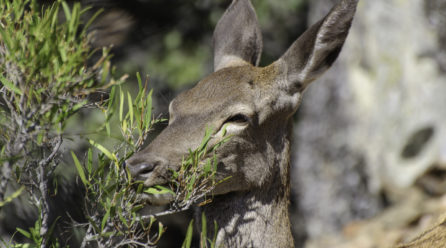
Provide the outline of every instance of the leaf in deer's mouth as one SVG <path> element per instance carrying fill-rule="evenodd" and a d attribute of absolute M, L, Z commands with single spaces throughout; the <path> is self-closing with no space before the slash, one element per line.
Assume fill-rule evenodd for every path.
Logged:
<path fill-rule="evenodd" d="M 175 196 L 175 194 L 173 191 L 166 187 L 158 185 L 151 187 L 143 191 L 144 193 L 142 196 L 142 200 L 148 202 L 152 205 L 165 205 L 170 203 L 174 200 Z"/>
<path fill-rule="evenodd" d="M 169 193 L 175 196 L 175 193 L 170 189 L 166 187 L 160 185 L 156 185 L 156 186 L 148 188 L 149 189 L 144 190 L 145 193 L 152 194 L 165 194 Z"/>

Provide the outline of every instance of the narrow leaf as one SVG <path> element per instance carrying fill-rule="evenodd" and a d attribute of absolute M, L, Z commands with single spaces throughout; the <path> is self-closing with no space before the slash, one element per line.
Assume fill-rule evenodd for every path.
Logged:
<path fill-rule="evenodd" d="M 101 9 L 97 11 L 89 20 L 84 26 L 84 28 L 82 32 L 84 33 L 85 31 L 86 33 L 89 27 L 92 23 L 97 17 L 98 16 L 105 10 Z"/>
<path fill-rule="evenodd" d="M 201 219 L 202 223 L 201 238 L 202 247 L 205 247 L 207 240 L 207 224 L 206 217 L 204 211 L 202 213 Z"/>
<path fill-rule="evenodd" d="M 130 92 L 127 92 L 128 100 L 128 104 L 130 119 L 130 127 L 133 127 L 134 114 L 133 111 L 133 103 L 132 98 Z"/>
<path fill-rule="evenodd" d="M 122 214 L 122 210 L 123 209 L 119 208 L 118 215 L 122 223 L 124 223 L 124 224 L 128 229 L 129 227 L 129 225 L 127 221 Z"/>
<path fill-rule="evenodd" d="M 72 157 L 75 164 L 75 166 L 81 179 L 81 180 L 86 187 L 90 186 L 89 185 L 89 183 L 86 178 L 84 170 L 77 157 L 73 151 L 71 151 Z"/>
<path fill-rule="evenodd" d="M 87 162 L 87 168 L 89 175 L 92 173 L 92 163 L 93 161 L 92 152 L 91 148 L 88 149 Z"/>
<path fill-rule="evenodd" d="M 193 220 L 191 220 L 188 227 L 185 240 L 184 241 L 181 248 L 190 248 L 191 246 L 193 230 Z"/>
<path fill-rule="evenodd" d="M 218 226 L 216 221 L 214 219 L 214 236 L 212 240 L 211 247 L 212 248 L 214 248 L 216 245 L 216 241 L 218 230 Z"/>
<path fill-rule="evenodd" d="M 144 190 L 145 193 L 152 194 L 166 194 L 171 193 L 169 194 L 175 195 L 175 193 L 171 190 L 165 187 L 156 185 L 158 186 L 147 188 L 149 189 Z"/>
<path fill-rule="evenodd" d="M 158 224 L 158 236 L 161 236 L 164 231 L 164 227 L 162 223 L 160 221 Z"/>
<path fill-rule="evenodd" d="M 0 208 L 7 204 L 8 203 L 12 201 L 16 198 L 19 197 L 25 188 L 23 185 L 22 187 L 21 187 L 16 191 L 10 195 L 5 198 L 4 201 L 0 201 Z"/>
<path fill-rule="evenodd" d="M 139 89 L 140 92 L 142 89 L 142 81 L 140 75 L 139 71 L 138 73 L 137 71 L 136 75 Z"/>
<path fill-rule="evenodd" d="M 31 235 L 30 232 L 27 231 L 23 229 L 17 227 L 16 230 L 26 237 L 30 239 L 31 239 Z"/>
<path fill-rule="evenodd" d="M 102 220 L 101 225 L 101 231 L 103 231 L 106 223 L 108 221 L 110 214 L 110 209 L 108 209 Z"/>
<path fill-rule="evenodd" d="M 124 106 L 123 108 L 124 102 L 124 94 L 122 90 L 120 88 L 120 101 L 119 114 L 119 118 L 120 122 L 122 122 L 123 116 L 123 110 Z"/>
<path fill-rule="evenodd" d="M 62 4 L 65 16 L 67 21 L 69 22 L 71 19 L 71 13 L 70 9 L 68 5 L 65 1 L 62 1 Z"/>
<path fill-rule="evenodd" d="M 0 75 L 0 80 L 3 85 L 9 90 L 15 92 L 16 94 L 23 95 L 23 92 L 11 82 L 4 77 Z"/>
<path fill-rule="evenodd" d="M 116 88 L 117 87 L 113 86 L 109 95 L 108 102 L 108 110 L 110 110 L 112 108 L 114 101 L 115 96 Z"/>
<path fill-rule="evenodd" d="M 8 35 L 2 27 L 0 27 L 0 34 L 3 41 L 5 42 L 6 46 L 10 51 L 13 50 L 13 43 L 10 36 Z"/>
<path fill-rule="evenodd" d="M 149 129 L 151 125 L 151 121 L 152 107 L 152 90 L 150 90 L 149 94 L 148 94 L 146 99 L 146 103 L 145 124 L 145 131 L 146 133 Z"/>
<path fill-rule="evenodd" d="M 117 159 L 115 155 L 110 152 L 110 151 L 100 144 L 99 144 L 92 140 L 89 140 L 89 143 L 99 150 L 106 156 L 111 160 L 113 161 L 117 161 Z"/>
<path fill-rule="evenodd" d="M 202 151 L 207 145 L 210 139 L 213 132 L 213 129 L 211 128 L 206 128 L 205 135 L 200 146 L 199 145 L 198 151 Z"/>

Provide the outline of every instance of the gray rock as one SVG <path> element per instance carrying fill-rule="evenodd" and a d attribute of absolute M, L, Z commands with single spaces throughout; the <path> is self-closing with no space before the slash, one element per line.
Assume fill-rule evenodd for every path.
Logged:
<path fill-rule="evenodd" d="M 446 40 L 445 28 L 446 15 L 438 9 L 446 9 L 444 0 L 429 1 L 413 0 L 408 1 L 386 0 L 361 1 L 349 38 L 340 57 L 331 70 L 309 87 L 300 110 L 294 130 L 295 140 L 293 147 L 293 165 L 292 184 L 298 211 L 304 222 L 294 219 L 295 225 L 300 225 L 311 238 L 337 232 L 347 223 L 353 220 L 374 216 L 385 207 L 381 195 L 385 195 L 393 202 L 399 201 L 404 195 L 405 190 L 413 186 L 420 177 L 434 169 L 446 170 L 446 77 L 444 68 Z M 328 11 L 332 3 L 319 0 L 310 2 L 310 20 L 315 20 Z"/>

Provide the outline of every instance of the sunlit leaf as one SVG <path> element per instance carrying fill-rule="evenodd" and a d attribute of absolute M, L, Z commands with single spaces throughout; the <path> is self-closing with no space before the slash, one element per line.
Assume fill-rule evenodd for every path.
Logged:
<path fill-rule="evenodd" d="M 107 157 L 111 160 L 113 161 L 117 161 L 117 160 L 116 156 L 112 153 L 106 148 L 100 144 L 99 144 L 92 140 L 89 140 L 89 143 L 99 150 Z"/>
<path fill-rule="evenodd" d="M 175 194 L 172 190 L 162 186 L 156 185 L 158 186 L 151 187 L 143 191 L 146 193 L 151 194 L 169 194 L 175 195 Z"/>
<path fill-rule="evenodd" d="M 122 90 L 120 92 L 120 96 L 119 100 L 120 98 L 119 114 L 119 121 L 122 122 L 123 118 L 124 100 L 125 102 L 124 95 L 124 94 Z"/>
<path fill-rule="evenodd" d="M 133 127 L 134 116 L 133 107 L 133 103 L 132 98 L 130 92 L 127 92 L 128 100 L 128 107 L 129 111 L 130 123 L 131 127 Z"/>
<path fill-rule="evenodd" d="M 207 145 L 210 139 L 213 132 L 213 129 L 211 128 L 206 128 L 205 135 L 200 146 L 198 148 L 199 151 L 203 150 Z"/>
<path fill-rule="evenodd" d="M 17 227 L 16 230 L 23 235 L 28 238 L 31 239 L 31 233 L 23 229 Z"/>
<path fill-rule="evenodd" d="M 91 148 L 88 149 L 87 162 L 87 169 L 89 174 L 93 173 L 92 172 L 92 168 L 93 160 L 92 152 Z"/>
<path fill-rule="evenodd" d="M 181 248 L 190 248 L 191 246 L 193 231 L 193 220 L 191 220 L 188 227 L 185 239 L 183 243 Z"/>
<path fill-rule="evenodd" d="M 66 20 L 69 22 L 71 19 L 71 13 L 70 9 L 68 5 L 65 1 L 62 1 L 62 4 Z"/>
<path fill-rule="evenodd" d="M 4 206 L 8 203 L 12 202 L 15 198 L 19 197 L 25 188 L 23 185 L 22 187 L 21 187 L 13 193 L 10 195 L 6 197 L 5 198 L 3 201 L 0 201 L 0 208 Z"/>
<path fill-rule="evenodd" d="M 103 231 L 108 220 L 110 216 L 110 210 L 109 208 L 102 219 L 101 226 L 101 231 Z"/>
<path fill-rule="evenodd" d="M 23 92 L 11 82 L 4 77 L 0 75 L 0 80 L 3 85 L 9 90 L 15 92 L 16 94 L 23 95 Z"/>
<path fill-rule="evenodd" d="M 89 183 L 87 179 L 86 178 L 84 170 L 77 157 L 73 151 L 71 151 L 71 154 L 76 168 L 78 172 L 80 178 L 84 185 L 87 187 L 89 186 Z"/>

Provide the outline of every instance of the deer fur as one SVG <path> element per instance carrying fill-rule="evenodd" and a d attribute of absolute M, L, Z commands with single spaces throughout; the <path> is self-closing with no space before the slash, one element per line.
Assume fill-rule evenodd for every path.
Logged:
<path fill-rule="evenodd" d="M 211 143 L 221 137 L 223 125 L 232 138 L 217 150 L 218 161 L 217 180 L 230 176 L 230 179 L 218 185 L 212 193 L 216 196 L 211 203 L 202 208 L 211 224 L 214 220 L 218 223 L 217 247 L 294 247 L 288 212 L 290 192 L 290 149 L 292 118 L 301 101 L 303 92 L 307 86 L 329 68 L 337 57 L 347 36 L 355 11 L 358 0 L 342 0 L 320 21 L 311 27 L 291 45 L 281 58 L 266 67 L 258 67 L 262 45 L 261 35 L 254 9 L 249 0 L 233 0 L 217 25 L 214 34 L 214 72 L 199 82 L 195 87 L 178 95 L 169 106 L 169 124 L 150 145 L 132 157 L 126 163 L 133 177 L 143 181 L 146 187 L 168 183 L 168 170 L 177 170 L 184 155 L 200 144 L 206 127 L 212 127 L 215 131 L 212 137 Z"/>

